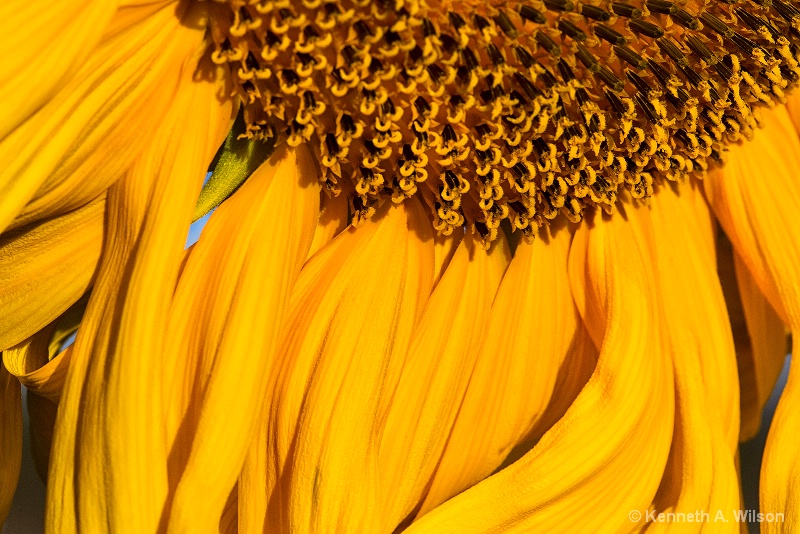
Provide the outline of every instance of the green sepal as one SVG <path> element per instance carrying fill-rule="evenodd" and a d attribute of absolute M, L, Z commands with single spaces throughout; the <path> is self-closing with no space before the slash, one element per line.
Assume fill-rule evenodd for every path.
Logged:
<path fill-rule="evenodd" d="M 209 168 L 212 174 L 201 190 L 195 209 L 193 217 L 193 223 L 218 206 L 233 194 L 247 179 L 274 151 L 274 137 L 264 140 L 240 138 L 246 131 L 246 125 L 241 109 L 227 137 L 215 156 Z"/>

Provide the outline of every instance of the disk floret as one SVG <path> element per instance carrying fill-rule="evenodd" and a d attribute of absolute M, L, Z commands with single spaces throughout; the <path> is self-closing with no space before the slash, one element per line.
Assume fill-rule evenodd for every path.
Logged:
<path fill-rule="evenodd" d="M 629 2 L 549 0 L 475 2 L 410 0 L 227 0 L 213 5 L 213 60 L 228 67 L 243 102 L 249 137 L 274 137 L 293 146 L 308 142 L 316 151 L 324 185 L 332 194 L 348 194 L 356 222 L 370 216 L 380 202 L 418 196 L 429 206 L 435 228 L 446 235 L 465 224 L 491 242 L 504 219 L 528 236 L 559 214 L 576 223 L 588 208 L 598 207 L 610 213 L 621 193 L 646 202 L 658 181 L 682 181 L 723 160 L 725 146 L 751 136 L 756 124 L 753 107 L 783 102 L 787 90 L 799 80 L 800 9 L 785 0 L 682 2 L 655 0 Z"/>

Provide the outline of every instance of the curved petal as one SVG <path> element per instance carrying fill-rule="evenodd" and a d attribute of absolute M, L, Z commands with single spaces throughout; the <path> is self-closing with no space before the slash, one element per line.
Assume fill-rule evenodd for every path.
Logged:
<path fill-rule="evenodd" d="M 787 318 L 795 340 L 800 336 L 800 228 L 797 208 L 800 204 L 800 182 L 796 179 L 800 166 L 800 142 L 785 108 L 778 108 L 764 116 L 765 129 L 756 133 L 754 140 L 731 151 L 725 170 L 706 179 L 706 190 L 709 201 L 734 246 L 761 289 L 778 312 Z M 784 513 L 784 521 L 765 523 L 761 527 L 767 532 L 793 532 L 800 528 L 800 467 L 795 439 L 800 433 L 800 413 L 796 408 L 800 401 L 800 367 L 793 361 L 787 383 L 774 416 L 767 442 L 761 474 L 761 513 Z"/>
<path fill-rule="evenodd" d="M 259 420 L 280 329 L 292 286 L 308 253 L 319 214 L 319 182 L 307 147 L 279 151 L 255 172 L 233 196 L 215 211 L 184 267 L 170 314 L 169 333 L 165 353 L 171 357 L 175 371 L 166 373 L 164 398 L 168 403 L 167 440 L 170 445 L 170 486 L 174 488 L 168 531 L 198 532 L 219 521 L 226 502 L 245 461 L 245 456 Z"/>
<path fill-rule="evenodd" d="M 20 384 L 4 367 L 0 365 L 0 525 L 4 522 L 9 512 L 16 489 L 20 471 L 22 454 L 22 413 Z"/>
<path fill-rule="evenodd" d="M 53 322 L 30 338 L 6 351 L 3 360 L 6 369 L 13 375 L 31 392 L 58 403 L 63 389 L 74 348 L 71 346 L 50 359 L 48 347 L 57 322 Z"/>
<path fill-rule="evenodd" d="M 544 434 L 548 431 L 563 417 L 590 379 L 597 365 L 599 353 L 584 323 L 580 320 L 575 332 L 574 339 L 558 372 L 549 403 L 524 440 L 520 442 L 504 461 L 502 469 L 520 458 L 538 443 Z"/>
<path fill-rule="evenodd" d="M 595 372 L 563 418 L 525 456 L 421 517 L 405 531 L 411 534 L 427 532 L 614 532 L 631 530 L 629 511 L 647 509 L 656 492 L 667 458 L 672 431 L 674 398 L 671 365 L 662 348 L 658 296 L 652 274 L 655 264 L 648 250 L 652 236 L 646 211 L 628 209 L 627 217 L 620 213 L 608 220 L 585 224 L 575 233 L 570 256 L 587 267 L 586 277 L 571 281 L 573 285 L 587 283 L 585 295 L 592 304 L 583 310 L 585 319 L 603 325 L 602 349 Z M 592 315 L 596 309 L 602 312 L 601 316 Z"/>
<path fill-rule="evenodd" d="M 28 226 L 0 236 L 0 308 L 2 312 L 0 319 L 0 350 L 17 344 L 36 333 L 66 310 L 85 293 L 93 281 L 102 249 L 105 213 L 105 193 L 101 197 L 81 208 L 58 217 Z"/>
<path fill-rule="evenodd" d="M 167 312 L 175 289 L 190 219 L 207 165 L 225 135 L 231 119 L 231 106 L 220 102 L 217 85 L 196 77 L 201 50 L 195 56 L 187 53 L 182 70 L 182 82 L 176 98 L 147 149 L 128 174 L 108 191 L 108 228 L 101 266 L 75 345 L 58 414 L 49 477 L 46 522 L 47 532 L 97 532 L 111 529 L 121 532 L 154 532 L 158 526 L 167 494 L 166 450 L 163 424 L 152 424 L 163 417 L 161 377 L 166 360 L 163 349 Z M 174 36 L 180 42 L 186 36 Z"/>
<path fill-rule="evenodd" d="M 710 209 L 693 186 L 685 185 L 678 187 L 663 187 L 651 204 L 655 247 L 658 260 L 657 279 L 662 291 L 664 308 L 669 325 L 668 339 L 675 352 L 680 352 L 683 359 L 687 351 L 700 361 L 698 369 L 706 394 L 706 410 L 715 409 L 722 425 L 723 433 L 731 455 L 738 451 L 739 421 L 739 389 L 735 350 L 722 288 L 718 276 L 714 230 L 707 225 Z"/>
<path fill-rule="evenodd" d="M 148 143 L 172 101 L 182 61 L 198 48 L 204 32 L 182 25 L 174 6 L 167 6 L 103 43 L 94 50 L 66 85 L 44 106 L 0 142 L 0 158 L 4 163 L 0 173 L 0 230 L 5 229 L 30 200 L 40 197 L 25 209 L 25 213 L 14 225 L 18 226 L 79 207 L 95 198 L 124 173 Z"/>
<path fill-rule="evenodd" d="M 416 329 L 380 442 L 379 478 L 382 491 L 381 504 L 382 531 L 393 531 L 401 521 L 417 509 L 444 452 L 471 376 L 490 316 L 491 305 L 511 256 L 504 239 L 494 244 L 488 252 L 481 249 L 470 236 L 466 236 L 461 242 L 433 293 Z"/>
<path fill-rule="evenodd" d="M 738 474 L 734 459 L 738 449 L 738 389 L 736 357 L 722 290 L 718 280 L 713 240 L 703 235 L 711 232 L 701 224 L 708 221 L 708 215 L 702 216 L 703 205 L 694 202 L 695 191 L 691 185 L 683 185 L 677 193 L 672 187 L 665 187 L 650 201 L 657 260 L 656 278 L 661 288 L 665 319 L 669 326 L 666 338 L 672 357 L 675 378 L 676 416 L 671 455 L 660 489 L 654 501 L 654 511 L 693 514 L 700 510 L 710 514 L 722 509 L 727 514 L 740 508 Z M 726 523 L 714 525 L 714 532 L 738 532 L 739 526 L 731 515 Z M 657 522 L 650 525 L 648 531 L 669 531 L 673 524 Z M 695 525 L 681 525 L 682 529 L 700 531 L 706 526 L 701 522 Z"/>
<path fill-rule="evenodd" d="M 386 207 L 364 225 L 343 232 L 310 260 L 302 270 L 293 297 L 292 312 L 288 321 L 268 427 L 269 462 L 267 489 L 270 500 L 269 520 L 289 529 L 310 533 L 335 531 L 341 524 L 356 532 L 371 532 L 379 524 L 378 461 L 380 437 L 406 357 L 412 333 L 433 287 L 433 233 L 422 206 L 414 200 Z"/>
<path fill-rule="evenodd" d="M 567 265 L 571 236 L 565 227 L 551 235 L 545 231 L 531 244 L 520 244 L 505 276 L 492 306 L 485 343 L 477 360 L 448 442 L 419 513 L 421 515 L 489 475 L 502 464 L 510 452 L 534 427 L 549 404 L 559 370 L 574 341 L 579 318 L 573 302 L 567 274 Z"/>
<path fill-rule="evenodd" d="M 718 272 L 726 300 L 737 355 L 740 392 L 741 427 L 739 440 L 743 442 L 753 438 L 759 431 L 762 419 L 762 411 L 771 394 L 785 362 L 787 346 L 784 324 L 766 299 L 742 260 L 733 250 L 732 243 L 721 233 L 717 243 Z"/>
<path fill-rule="evenodd" d="M 4 20 L 4 30 L 0 35 L 0 49 L 7 51 L 0 63 L 0 79 L 4 80 L 0 88 L 0 139 L 47 101 L 79 67 L 100 39 L 103 30 L 117 7 L 114 0 L 74 0 L 67 2 L 53 2 L 49 0 L 7 0 L 0 5 L 0 20 Z"/>

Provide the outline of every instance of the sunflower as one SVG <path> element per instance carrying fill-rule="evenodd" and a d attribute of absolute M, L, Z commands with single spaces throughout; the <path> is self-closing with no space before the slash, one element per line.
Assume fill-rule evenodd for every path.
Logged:
<path fill-rule="evenodd" d="M 47 532 L 387 532 L 618 532 L 674 530 L 738 531 L 743 526 L 737 445 L 759 431 L 762 410 L 783 365 L 788 333 L 800 332 L 800 104 L 787 96 L 800 79 L 800 6 L 788 0 L 665 1 L 241 0 L 8 0 L 0 8 L 6 53 L 0 67 L 0 320 L 0 519 L 7 515 L 20 470 L 22 419 L 20 384 L 27 386 L 34 460 L 47 485 Z M 764 532 L 800 530 L 800 469 L 796 444 L 800 429 L 800 368 L 793 364 L 765 448 L 760 488 Z M 189 223 L 214 209 L 197 244 L 183 250 Z"/>

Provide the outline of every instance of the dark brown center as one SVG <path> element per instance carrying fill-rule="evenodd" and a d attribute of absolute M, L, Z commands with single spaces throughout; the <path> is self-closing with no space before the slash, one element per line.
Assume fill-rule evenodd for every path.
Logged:
<path fill-rule="evenodd" d="M 505 1 L 346 0 L 258 1 L 231 0 L 215 3 L 213 16 L 214 62 L 228 65 L 244 104 L 249 136 L 273 136 L 292 145 L 311 143 L 319 160 L 326 189 L 349 196 L 356 221 L 370 216 L 377 202 L 419 196 L 430 207 L 435 227 L 444 234 L 467 224 L 490 242 L 503 218 L 528 235 L 559 214 L 579 222 L 585 209 L 596 205 L 610 212 L 623 189 L 636 199 L 648 199 L 657 180 L 685 180 L 690 174 L 701 177 L 710 164 L 722 161 L 725 146 L 751 134 L 756 122 L 751 108 L 783 102 L 786 90 L 800 79 L 800 11 L 793 3 L 782 0 L 708 1 L 704 4 L 654 0 L 625 2 L 557 0 Z"/>

